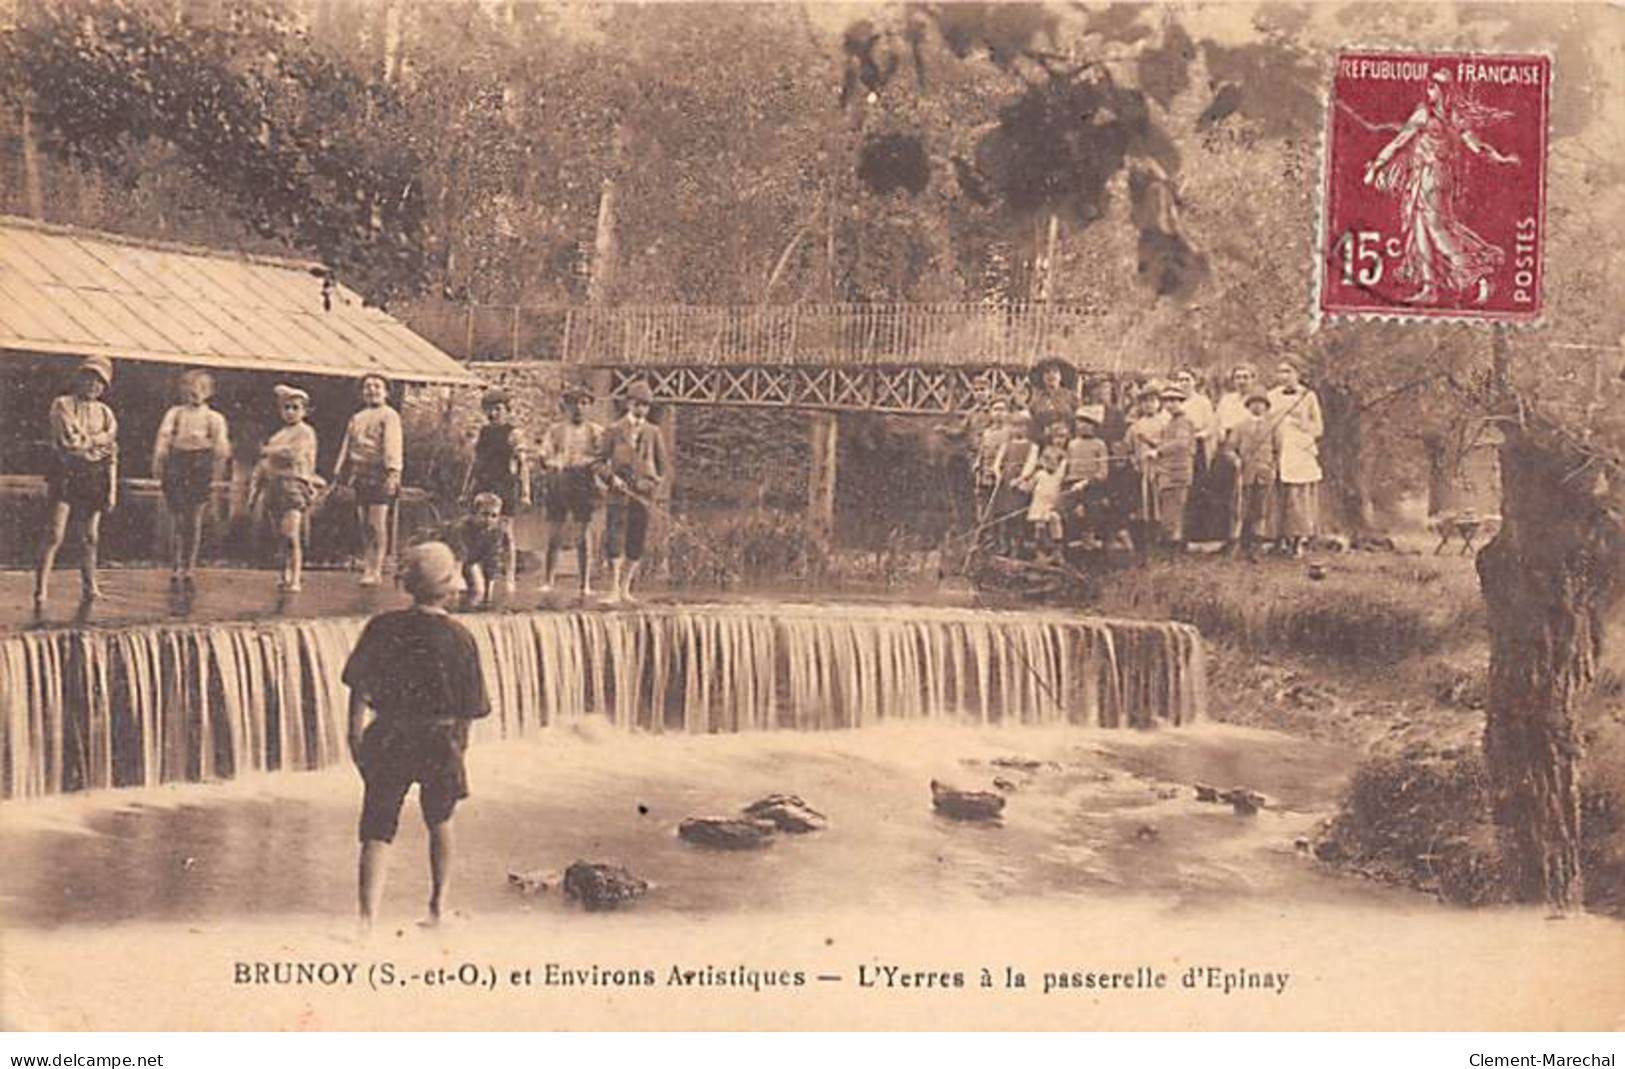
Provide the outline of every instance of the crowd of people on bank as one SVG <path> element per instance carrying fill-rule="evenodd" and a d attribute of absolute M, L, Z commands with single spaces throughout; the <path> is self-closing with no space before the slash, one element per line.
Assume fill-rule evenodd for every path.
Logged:
<path fill-rule="evenodd" d="M 1181 368 L 1168 379 L 1133 377 L 1079 383 L 1071 365 L 1051 358 L 1039 364 L 1024 408 L 995 397 L 975 415 L 972 472 L 980 536 L 987 547 L 1002 555 L 1053 563 L 1124 544 L 1141 553 L 1182 550 L 1191 542 L 1216 543 L 1251 560 L 1267 545 L 1300 555 L 1319 526 L 1319 442 L 1325 430 L 1320 402 L 1293 359 L 1280 360 L 1269 388 L 1251 364 L 1239 364 L 1211 389 L 1194 368 Z M 535 440 L 515 425 L 512 395 L 494 387 L 481 397 L 485 421 L 475 440 L 460 502 L 467 512 L 439 533 L 458 555 L 471 601 L 487 604 L 500 586 L 514 593 L 518 566 L 513 518 L 539 495 L 547 520 L 540 589 L 554 590 L 561 552 L 573 548 L 580 594 L 592 595 L 592 520 L 603 511 L 604 553 L 611 563 L 609 601 L 629 600 L 647 542 L 654 499 L 670 474 L 668 445 L 649 417 L 654 397 L 646 384 L 635 381 L 625 393 L 625 414 L 606 428 L 587 417 L 592 395 L 579 385 L 563 388 L 559 417 Z M 283 591 L 301 590 L 306 516 L 335 487 L 353 498 L 361 546 L 360 585 L 382 582 L 392 508 L 400 495 L 405 446 L 400 415 L 390 404 L 383 376 L 364 376 L 329 479 L 317 471 L 318 433 L 308 422 L 311 395 L 292 385 L 275 385 L 270 398 L 281 424 L 261 445 L 250 481 L 248 508 L 276 530 Z M 111 360 L 95 355 L 80 362 L 70 391 L 51 402 L 48 514 L 36 567 L 35 603 L 45 603 L 52 568 L 71 518 L 80 520 L 82 594 L 98 597 L 97 550 L 101 517 L 118 499 L 119 424 L 103 396 L 114 380 Z M 180 589 L 194 586 L 205 505 L 232 452 L 226 417 L 210 405 L 215 381 L 196 368 L 178 376 L 176 402 L 159 422 L 152 467 L 172 517 L 171 582 Z"/>
<path fill-rule="evenodd" d="M 1274 370 L 1274 386 L 1265 388 L 1253 364 L 1235 365 L 1221 385 L 1209 389 L 1194 368 L 1181 368 L 1168 379 L 1137 377 L 1094 381 L 1079 389 L 1074 369 L 1058 359 L 1040 362 L 1024 409 L 996 397 L 978 414 L 972 471 L 980 534 L 986 547 L 1002 555 L 1054 564 L 1124 543 L 1141 553 L 1182 551 L 1192 542 L 1214 543 L 1251 561 L 1268 545 L 1297 556 L 1319 531 L 1320 444 L 1325 428 L 1319 397 L 1304 382 L 1296 360 L 1281 360 Z"/>
<path fill-rule="evenodd" d="M 654 399 L 647 385 L 637 381 L 626 390 L 624 415 L 605 428 L 585 416 L 592 394 L 580 386 L 564 387 L 559 417 L 533 446 L 512 420 L 512 397 L 502 389 L 488 389 L 481 398 L 486 423 L 476 438 L 460 501 L 467 512 L 439 533 L 457 555 L 470 601 L 488 604 L 500 584 L 513 594 L 518 566 L 513 521 L 539 489 L 548 525 L 541 592 L 553 590 L 560 549 L 574 546 L 580 595 L 592 595 L 588 532 L 597 511 L 604 511 L 605 553 L 611 563 L 610 601 L 628 601 L 645 551 L 656 496 L 670 475 L 669 452 L 660 429 L 648 419 Z M 401 417 L 388 401 L 389 383 L 373 373 L 358 382 L 358 407 L 347 423 L 330 479 L 318 471 L 318 434 L 308 421 L 312 399 L 305 389 L 278 383 L 269 396 L 281 424 L 260 446 L 249 483 L 247 508 L 276 531 L 282 592 L 301 591 L 308 513 L 338 488 L 353 501 L 361 547 L 360 586 L 380 585 L 391 536 L 390 519 L 402 487 L 405 445 Z M 47 516 L 35 569 L 34 604 L 46 603 L 54 562 L 72 520 L 79 521 L 81 593 L 86 602 L 99 597 L 98 552 L 101 517 L 116 505 L 119 485 L 119 423 L 104 396 L 113 383 L 113 363 L 94 355 L 77 365 L 69 391 L 53 400 L 48 415 Z M 205 508 L 233 453 L 226 417 L 210 405 L 215 383 L 209 372 L 194 368 L 178 376 L 176 402 L 161 419 L 153 449 L 153 471 L 172 519 L 171 586 L 182 591 L 194 588 Z"/>

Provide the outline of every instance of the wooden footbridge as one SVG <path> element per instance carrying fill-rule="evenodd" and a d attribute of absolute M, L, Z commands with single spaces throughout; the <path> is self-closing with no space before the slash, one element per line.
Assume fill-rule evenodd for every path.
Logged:
<path fill-rule="evenodd" d="M 1021 304 L 806 304 L 771 306 L 575 306 L 564 308 L 448 307 L 438 323 L 414 315 L 412 325 L 446 351 L 477 365 L 542 362 L 577 368 L 596 382 L 595 390 L 619 397 L 635 380 L 647 383 L 664 409 L 663 420 L 671 429 L 677 406 L 696 405 L 797 409 L 808 413 L 808 445 L 811 456 L 807 515 L 811 536 L 826 543 L 833 531 L 839 412 L 944 415 L 966 413 L 999 396 L 1021 404 L 1029 394 L 1032 366 L 1045 357 L 1059 357 L 1082 371 L 1111 375 L 1146 366 L 1146 353 L 1127 353 L 1122 339 L 1107 336 L 1107 319 L 1097 310 L 1078 305 L 1045 302 Z"/>
<path fill-rule="evenodd" d="M 550 361 L 608 373 L 611 393 L 620 394 L 634 379 L 647 382 L 658 400 L 667 403 L 949 415 L 970 410 L 991 396 L 1024 398 L 1032 365 L 1047 355 L 1059 356 L 1083 370 L 1114 374 L 1142 363 L 1122 350 L 1121 340 L 1107 337 L 1104 316 L 1086 306 L 1046 302 L 1019 304 L 808 304 L 765 306 L 615 305 L 559 308 L 469 307 L 451 310 L 436 322 L 413 322 L 446 351 L 473 362 Z"/>

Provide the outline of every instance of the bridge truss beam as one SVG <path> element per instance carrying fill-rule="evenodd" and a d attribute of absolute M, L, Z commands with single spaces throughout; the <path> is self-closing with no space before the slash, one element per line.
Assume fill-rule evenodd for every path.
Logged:
<path fill-rule="evenodd" d="M 835 367 L 800 366 L 691 366 L 611 369 L 613 395 L 622 396 L 632 381 L 646 381 L 659 403 L 921 414 L 963 413 L 997 396 L 1021 402 L 1029 392 L 1028 373 L 1024 368 L 997 366 L 971 367 L 893 366 Z"/>

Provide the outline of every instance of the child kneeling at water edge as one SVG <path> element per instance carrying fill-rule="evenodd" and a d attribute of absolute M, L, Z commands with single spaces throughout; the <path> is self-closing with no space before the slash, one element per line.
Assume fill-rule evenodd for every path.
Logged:
<path fill-rule="evenodd" d="M 360 826 L 359 907 L 363 927 L 370 928 L 379 911 L 387 875 L 388 848 L 396 833 L 405 796 L 416 783 L 421 811 L 428 831 L 431 892 L 425 924 L 438 924 L 444 914 L 452 857 L 451 817 L 458 802 L 469 795 L 464 758 L 471 720 L 486 716 L 490 710 L 474 638 L 446 612 L 448 603 L 465 588 L 457 558 L 445 543 L 431 542 L 410 548 L 402 561 L 403 584 L 414 601 L 412 608 L 383 613 L 370 620 L 344 668 L 343 681 L 350 688 L 348 744 L 365 786 Z"/>
<path fill-rule="evenodd" d="M 513 547 L 509 526 L 504 523 L 504 500 L 495 493 L 487 491 L 475 494 L 470 512 L 452 527 L 448 542 L 458 556 L 466 588 L 466 600 L 472 606 L 488 606 L 492 601 L 498 576 L 510 590 L 514 578 L 509 568 Z"/>

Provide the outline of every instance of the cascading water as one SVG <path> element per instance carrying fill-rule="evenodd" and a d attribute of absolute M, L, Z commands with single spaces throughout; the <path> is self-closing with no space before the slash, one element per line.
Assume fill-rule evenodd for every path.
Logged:
<path fill-rule="evenodd" d="M 1202 646 L 1194 627 L 1173 623 L 895 606 L 737 604 L 654 607 L 639 611 L 484 614 L 459 617 L 476 638 L 494 712 L 475 729 L 475 740 L 532 735 L 547 726 L 601 715 L 627 730 L 709 732 L 860 727 L 891 719 L 942 718 L 965 722 L 1147 727 L 1192 721 L 1204 706 Z M 89 788 L 224 778 L 248 771 L 320 768 L 343 758 L 347 692 L 339 676 L 365 620 L 339 618 L 26 632 L 0 635 L 0 765 L 5 797 L 18 798 Z"/>

